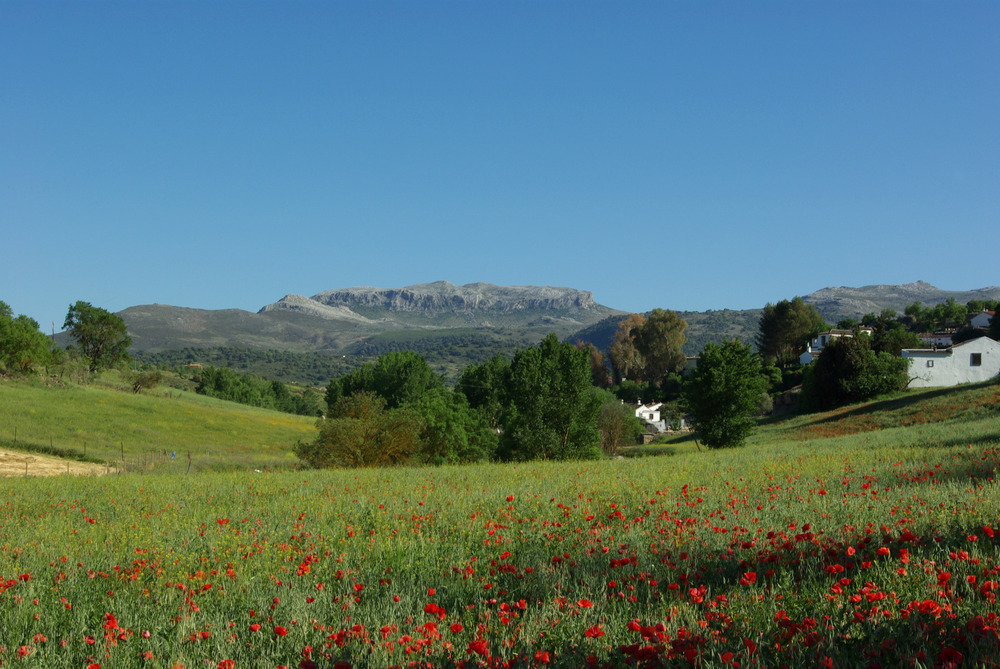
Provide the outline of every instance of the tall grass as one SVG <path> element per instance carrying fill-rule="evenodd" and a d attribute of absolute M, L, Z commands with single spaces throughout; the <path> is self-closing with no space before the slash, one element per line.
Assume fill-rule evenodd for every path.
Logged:
<path fill-rule="evenodd" d="M 797 418 L 763 427 L 748 448 L 708 452 L 682 443 L 672 457 L 578 463 L 540 463 L 348 471 L 246 472 L 8 481 L 0 514 L 0 660 L 20 666 L 227 666 L 372 666 L 540 666 L 864 666 L 933 665 L 990 666 L 1000 654 L 996 595 L 1000 588 L 1000 488 L 996 480 L 1000 445 L 992 388 L 959 389 L 952 398 L 968 408 L 930 424 L 899 418 L 896 426 L 862 430 L 845 415 L 826 421 L 841 428 L 821 438 L 807 438 L 820 416 Z"/>

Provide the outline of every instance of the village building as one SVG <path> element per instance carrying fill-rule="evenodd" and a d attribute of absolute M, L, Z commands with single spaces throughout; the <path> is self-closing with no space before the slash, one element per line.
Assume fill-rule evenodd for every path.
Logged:
<path fill-rule="evenodd" d="M 980 337 L 944 348 L 914 349 L 904 349 L 901 353 L 902 357 L 911 360 L 909 373 L 910 379 L 909 387 L 914 388 L 953 386 L 965 383 L 972 383 L 985 381 L 995 378 L 1000 372 L 1000 344 L 988 337 Z"/>

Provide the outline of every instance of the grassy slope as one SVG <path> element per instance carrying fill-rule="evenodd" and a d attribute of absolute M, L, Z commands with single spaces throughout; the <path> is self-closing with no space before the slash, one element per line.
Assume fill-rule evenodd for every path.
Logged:
<path fill-rule="evenodd" d="M 174 389 L 157 389 L 148 394 L 137 395 L 98 385 L 48 384 L 39 379 L 23 381 L 4 379 L 0 381 L 0 440 L 6 448 L 23 447 L 25 442 L 86 453 L 88 457 L 109 460 L 120 459 L 123 447 L 127 459 L 143 455 L 149 460 L 151 452 L 169 455 L 154 468 L 168 471 L 188 468 L 187 454 L 191 454 L 194 468 L 216 468 L 221 466 L 260 467 L 288 466 L 297 462 L 290 449 L 296 440 L 311 438 L 315 433 L 315 419 L 244 406 Z M 176 452 L 178 458 L 169 460 L 170 452 Z"/>

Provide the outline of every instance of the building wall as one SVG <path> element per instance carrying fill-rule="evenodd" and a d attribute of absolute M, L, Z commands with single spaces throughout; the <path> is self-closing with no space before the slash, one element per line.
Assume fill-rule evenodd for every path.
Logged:
<path fill-rule="evenodd" d="M 1000 373 L 1000 344 L 985 336 L 956 346 L 946 351 L 933 351 L 918 349 L 903 350 L 902 356 L 911 360 L 910 366 L 911 388 L 952 386 L 967 383 L 986 381 L 995 377 Z M 981 364 L 973 366 L 972 361 L 977 353 Z"/>

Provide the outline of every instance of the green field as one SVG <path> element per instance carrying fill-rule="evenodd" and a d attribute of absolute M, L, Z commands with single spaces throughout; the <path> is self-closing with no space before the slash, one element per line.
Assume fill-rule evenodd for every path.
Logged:
<path fill-rule="evenodd" d="M 668 445 L 674 455 L 581 463 L 538 463 L 382 470 L 253 472 L 248 469 L 153 476 L 132 474 L 94 478 L 7 479 L 0 521 L 0 662 L 18 666 L 186 667 L 553 666 L 568 667 L 995 666 L 1000 653 L 996 596 L 1000 588 L 1000 499 L 1000 387 L 989 385 L 916 393 L 838 411 L 769 421 L 742 450 L 704 451 L 688 438 Z M 157 400 L 217 412 L 219 405 L 189 397 Z M 0 402 L 24 388 L 0 385 Z"/>
<path fill-rule="evenodd" d="M 7 448 L 50 447 L 101 461 L 120 462 L 124 455 L 130 467 L 149 472 L 187 471 L 189 453 L 192 469 L 289 467 L 298 463 L 290 448 L 296 441 L 314 438 L 316 419 L 249 407 L 167 387 L 155 389 L 147 394 L 134 394 L 114 388 L 114 375 L 108 375 L 104 380 L 107 385 L 79 385 L 50 379 L 0 380 L 0 446 Z"/>

